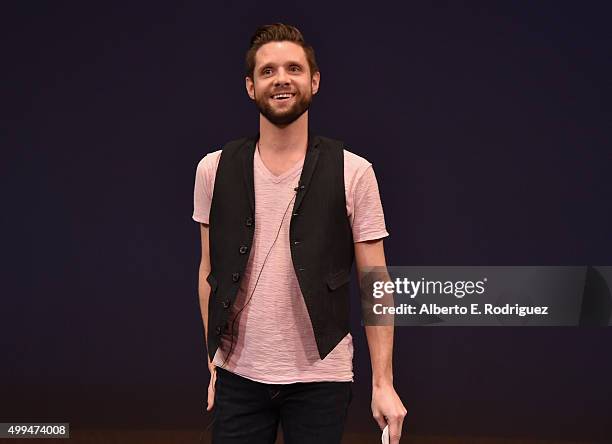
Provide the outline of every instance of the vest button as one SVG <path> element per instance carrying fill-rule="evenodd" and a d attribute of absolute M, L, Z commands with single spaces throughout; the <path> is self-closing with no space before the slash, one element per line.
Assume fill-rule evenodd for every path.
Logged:
<path fill-rule="evenodd" d="M 229 300 L 225 300 L 224 302 L 223 300 L 223 306 L 225 309 L 229 308 L 230 304 L 230 301 Z"/>
<path fill-rule="evenodd" d="M 248 247 L 243 245 L 239 249 L 240 254 L 244 254 L 248 251 Z"/>
<path fill-rule="evenodd" d="M 234 282 L 238 282 L 238 281 L 240 277 L 240 273 L 236 272 L 232 274 L 232 281 Z"/>
<path fill-rule="evenodd" d="M 248 217 L 245 222 L 245 225 L 250 227 L 251 226 L 253 225 L 253 219 L 252 217 Z"/>
<path fill-rule="evenodd" d="M 297 212 L 295 212 L 291 215 L 296 216 L 298 216 L 299 213 Z"/>
<path fill-rule="evenodd" d="M 296 246 L 300 244 L 300 241 L 295 241 L 292 243 Z"/>
<path fill-rule="evenodd" d="M 221 326 L 217 326 L 215 332 L 216 330 L 216 334 L 219 335 L 221 334 L 222 328 Z"/>

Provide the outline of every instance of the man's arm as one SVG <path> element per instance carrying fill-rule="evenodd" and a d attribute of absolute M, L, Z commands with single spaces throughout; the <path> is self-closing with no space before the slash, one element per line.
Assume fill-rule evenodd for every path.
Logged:
<path fill-rule="evenodd" d="M 388 423 L 391 444 L 399 444 L 403 421 L 407 412 L 393 386 L 393 378 L 392 361 L 394 326 L 365 326 L 372 369 L 372 402 L 371 406 L 373 415 L 382 430 Z M 386 264 L 382 239 L 355 243 L 355 256 L 360 282 L 362 277 L 361 272 L 365 267 L 386 267 Z"/>
<path fill-rule="evenodd" d="M 204 328 L 205 344 L 207 347 L 208 306 L 208 303 L 210 295 L 210 286 L 207 281 L 207 278 L 210 272 L 209 236 L 209 225 L 200 222 L 201 242 L 201 258 L 199 268 L 198 288 L 200 308 Z M 211 363 L 207 352 L 207 359 L 209 368 L 211 368 Z"/>
<path fill-rule="evenodd" d="M 373 387 L 377 387 L 393 384 L 392 357 L 393 345 L 394 326 L 365 326 L 371 360 L 372 370 L 372 383 Z M 356 264 L 359 275 L 359 281 L 361 282 L 363 269 L 369 267 L 385 267 L 386 265 L 382 238 L 377 240 L 355 243 L 355 252 Z"/>
<path fill-rule="evenodd" d="M 200 222 L 201 232 L 201 259 L 199 269 L 198 291 L 199 295 L 199 300 L 204 329 L 205 347 L 208 347 L 207 337 L 208 317 L 208 303 L 210 295 L 210 286 L 206 280 L 210 272 L 209 237 L 209 225 Z M 211 362 L 207 352 L 206 357 L 211 376 L 208 389 L 207 398 L 207 411 L 211 411 L 214 405 L 216 374 L 216 368 Z"/>

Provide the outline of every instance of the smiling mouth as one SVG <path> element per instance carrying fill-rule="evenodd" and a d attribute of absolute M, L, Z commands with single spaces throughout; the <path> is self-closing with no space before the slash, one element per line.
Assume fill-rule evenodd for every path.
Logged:
<path fill-rule="evenodd" d="M 294 94 L 296 93 L 278 93 L 280 94 L 275 94 L 271 96 L 272 99 L 278 101 L 288 100 L 296 95 Z"/>

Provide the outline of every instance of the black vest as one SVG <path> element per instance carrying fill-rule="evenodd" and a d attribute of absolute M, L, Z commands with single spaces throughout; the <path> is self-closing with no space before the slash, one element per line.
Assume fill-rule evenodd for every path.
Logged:
<path fill-rule="evenodd" d="M 309 134 L 307 151 L 292 212 L 290 227 L 290 246 L 293 265 L 312 324 L 320 358 L 324 359 L 349 331 L 349 283 L 354 254 L 352 231 L 346 211 L 343 146 L 342 142 Z M 211 271 L 207 279 L 211 287 L 208 310 L 208 351 L 211 361 L 219 345 L 221 335 L 230 331 L 229 309 L 235 301 L 241 278 L 246 267 L 253 240 L 255 223 L 264 223 L 255 219 L 255 202 L 253 168 L 254 149 L 258 136 L 228 142 L 223 148 L 216 175 L 209 220 L 209 234 Z"/>

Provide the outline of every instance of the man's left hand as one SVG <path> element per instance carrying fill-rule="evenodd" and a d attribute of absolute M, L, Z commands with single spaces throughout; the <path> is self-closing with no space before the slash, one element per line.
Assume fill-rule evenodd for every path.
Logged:
<path fill-rule="evenodd" d="M 372 392 L 372 398 L 371 407 L 373 416 L 382 431 L 388 423 L 389 427 L 390 444 L 399 444 L 402 431 L 402 425 L 407 411 L 391 383 L 380 386 L 374 386 Z"/>

